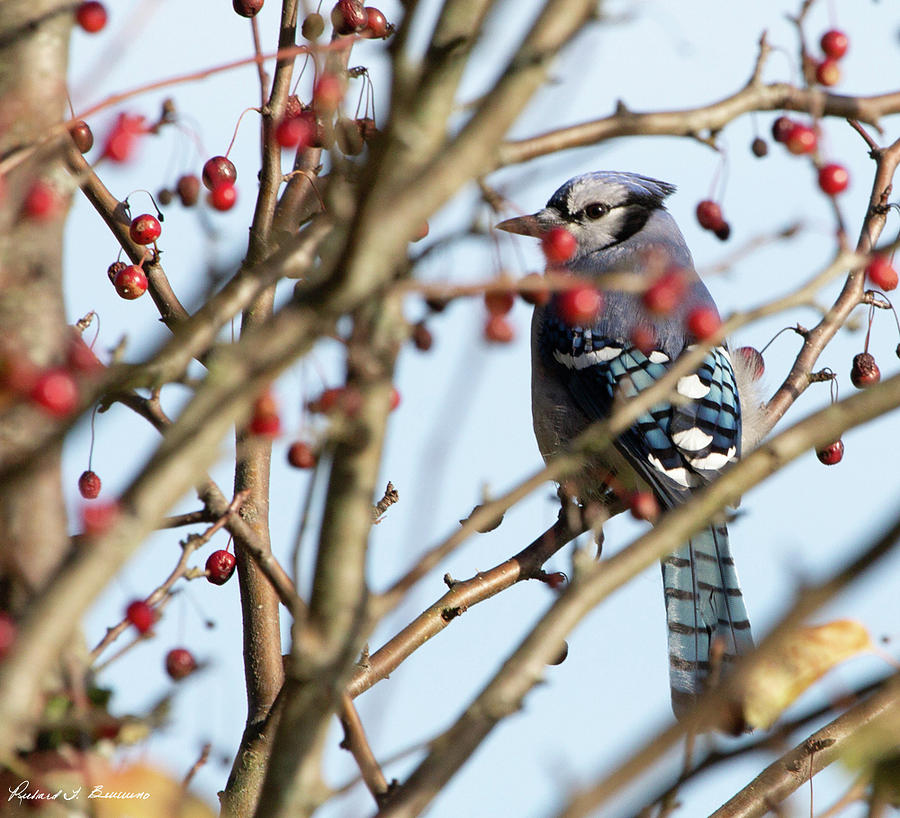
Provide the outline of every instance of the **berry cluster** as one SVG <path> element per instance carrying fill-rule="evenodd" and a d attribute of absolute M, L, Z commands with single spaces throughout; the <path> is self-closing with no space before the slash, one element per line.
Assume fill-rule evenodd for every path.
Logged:
<path fill-rule="evenodd" d="M 839 61 L 847 53 L 849 42 L 847 35 L 841 31 L 834 28 L 825 32 L 820 39 L 820 46 L 824 56 L 822 60 L 815 64 L 815 79 L 821 85 L 830 87 L 835 85 L 840 81 L 841 75 Z"/>
<path fill-rule="evenodd" d="M 724 241 L 730 237 L 731 229 L 729 224 L 724 218 L 722 214 L 721 206 L 711 199 L 707 199 L 698 203 L 696 210 L 696 215 L 698 222 L 703 229 L 708 230 L 714 233 L 719 240 Z"/>

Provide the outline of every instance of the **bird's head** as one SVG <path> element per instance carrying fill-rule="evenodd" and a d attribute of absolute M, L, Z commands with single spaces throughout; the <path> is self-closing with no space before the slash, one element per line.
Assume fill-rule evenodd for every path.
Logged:
<path fill-rule="evenodd" d="M 655 211 L 664 209 L 664 199 L 676 190 L 673 185 L 634 173 L 599 171 L 578 176 L 569 180 L 552 195 L 545 208 L 533 214 L 509 219 L 498 224 L 496 228 L 517 234 L 539 237 L 554 227 L 565 227 L 577 240 L 576 258 L 617 245 L 640 232 Z"/>

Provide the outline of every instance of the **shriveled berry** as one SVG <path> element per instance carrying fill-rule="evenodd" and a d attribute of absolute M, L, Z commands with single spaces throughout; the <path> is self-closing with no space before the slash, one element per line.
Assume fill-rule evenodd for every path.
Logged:
<path fill-rule="evenodd" d="M 361 117 L 356 120 L 357 127 L 364 142 L 371 142 L 379 133 L 375 120 L 370 117 Z"/>
<path fill-rule="evenodd" d="M 87 499 L 96 499 L 100 493 L 101 487 L 101 480 L 97 474 L 91 470 L 86 470 L 80 476 L 78 480 L 78 488 L 81 496 Z"/>
<path fill-rule="evenodd" d="M 43 221 L 52 219 L 59 213 L 62 203 L 59 194 L 51 184 L 38 178 L 30 187 L 23 202 L 23 215 L 35 221 Z"/>
<path fill-rule="evenodd" d="M 242 17 L 249 18 L 256 16 L 263 6 L 265 0 L 233 0 L 233 8 L 236 13 Z"/>
<path fill-rule="evenodd" d="M 539 578 L 553 590 L 559 590 L 565 587 L 568 582 L 568 576 L 563 572 L 554 572 L 550 573 L 545 573 Z"/>
<path fill-rule="evenodd" d="M 127 300 L 133 300 L 138 298 L 144 294 L 148 287 L 148 280 L 142 268 L 137 265 L 128 265 L 122 269 L 115 275 L 114 284 L 116 290 L 120 297 Z"/>
<path fill-rule="evenodd" d="M 202 178 L 204 186 L 211 190 L 217 185 L 225 182 L 236 183 L 237 173 L 234 165 L 226 156 L 215 156 L 206 161 L 202 170 Z"/>
<path fill-rule="evenodd" d="M 575 252 L 577 245 L 575 237 L 563 227 L 554 227 L 547 231 L 541 238 L 541 246 L 546 259 L 549 264 L 561 264 L 571 259 Z"/>
<path fill-rule="evenodd" d="M 693 336 L 699 340 L 704 340 L 714 335 L 718 330 L 721 325 L 721 320 L 715 308 L 710 306 L 701 306 L 695 308 L 688 314 L 686 323 L 689 331 Z"/>
<path fill-rule="evenodd" d="M 484 336 L 487 341 L 494 343 L 509 343 L 513 341 L 515 336 L 515 331 L 513 326 L 503 315 L 490 315 L 486 323 L 484 329 Z"/>
<path fill-rule="evenodd" d="M 337 122 L 335 129 L 335 141 L 342 153 L 349 156 L 354 156 L 359 154 L 363 150 L 364 142 L 361 132 L 356 120 L 344 117 L 340 117 Z"/>
<path fill-rule="evenodd" d="M 825 32 L 820 39 L 820 46 L 824 54 L 828 57 L 836 60 L 840 59 L 847 53 L 849 45 L 849 40 L 846 34 L 842 31 L 836 29 L 832 29 Z"/>
<path fill-rule="evenodd" d="M 882 290 L 889 291 L 895 289 L 898 285 L 898 273 L 886 256 L 879 254 L 874 254 L 866 268 L 865 272 L 870 282 L 876 287 Z"/>
<path fill-rule="evenodd" d="M 171 204 L 174 199 L 175 195 L 174 191 L 168 188 L 160 188 L 156 194 L 156 201 L 163 206 L 167 206 Z"/>
<path fill-rule="evenodd" d="M 83 120 L 79 120 L 72 125 L 69 132 L 72 139 L 79 151 L 84 154 L 91 150 L 94 143 L 94 139 L 92 131 L 88 124 Z"/>
<path fill-rule="evenodd" d="M 367 15 L 361 0 L 338 0 L 331 13 L 331 19 L 335 32 L 340 35 L 349 35 L 361 30 L 367 25 Z"/>
<path fill-rule="evenodd" d="M 236 559 L 233 554 L 225 550 L 218 550 L 209 555 L 205 565 L 207 575 L 207 579 L 211 584 L 222 585 L 228 581 L 234 572 L 236 563 Z"/>
<path fill-rule="evenodd" d="M 766 141 L 760 137 L 756 137 L 751 144 L 751 152 L 758 158 L 764 158 L 768 153 L 768 145 Z"/>
<path fill-rule="evenodd" d="M 215 209 L 219 211 L 228 211 L 233 207 L 237 199 L 237 192 L 234 184 L 229 182 L 221 182 L 213 187 L 207 197 L 209 204 Z"/>
<path fill-rule="evenodd" d="M 115 283 L 115 279 L 119 272 L 125 269 L 129 265 L 121 261 L 116 261 L 109 265 L 107 272 L 110 282 Z"/>
<path fill-rule="evenodd" d="M 108 18 L 106 9 L 103 4 L 94 0 L 87 0 L 77 5 L 75 13 L 76 21 L 83 30 L 89 33 L 96 33 L 104 28 Z"/>
<path fill-rule="evenodd" d="M 49 415 L 56 418 L 63 418 L 74 412 L 78 404 L 78 389 L 74 378 L 68 370 L 63 368 L 55 368 L 44 371 L 38 376 L 33 385 L 30 394 L 31 400 Z"/>
<path fill-rule="evenodd" d="M 176 648 L 169 651 L 165 658 L 165 666 L 167 674 L 174 680 L 178 681 L 185 678 L 195 671 L 197 667 L 197 663 L 192 653 L 184 648 Z"/>
<path fill-rule="evenodd" d="M 795 123 L 787 135 L 785 142 L 788 149 L 792 154 L 801 155 L 812 153 L 816 149 L 818 140 L 815 130 L 810 126 L 800 123 Z"/>
<path fill-rule="evenodd" d="M 821 462 L 826 465 L 834 465 L 838 463 L 842 460 L 844 452 L 844 445 L 841 439 L 838 440 L 816 451 L 816 455 Z"/>
<path fill-rule="evenodd" d="M 764 373 L 765 369 L 763 356 L 759 351 L 750 346 L 745 346 L 738 348 L 735 352 L 736 356 L 742 361 L 747 372 L 753 380 L 758 380 Z"/>
<path fill-rule="evenodd" d="M 316 40 L 323 33 L 325 24 L 322 15 L 317 13 L 311 13 L 305 17 L 301 26 L 301 33 L 304 38 L 308 40 Z"/>
<path fill-rule="evenodd" d="M 126 618 L 128 622 L 132 624 L 139 633 L 144 634 L 148 632 L 152 627 L 156 620 L 156 613 L 153 607 L 143 600 L 135 600 L 128 605 L 126 609 Z"/>
<path fill-rule="evenodd" d="M 881 377 L 879 368 L 876 363 L 874 358 L 869 352 L 864 352 L 856 355 L 853 359 L 850 377 L 851 381 L 856 388 L 862 389 L 875 384 L 879 382 Z"/>
<path fill-rule="evenodd" d="M 841 73 L 837 60 L 831 58 L 827 58 L 816 65 L 816 81 L 821 85 L 828 87 L 834 86 L 840 81 Z"/>
<path fill-rule="evenodd" d="M 696 208 L 696 217 L 701 227 L 707 230 L 716 230 L 723 221 L 721 207 L 714 201 L 708 199 L 700 201 Z"/>
<path fill-rule="evenodd" d="M 637 491 L 632 493 L 629 499 L 629 508 L 632 515 L 637 519 L 653 522 L 658 518 L 660 511 L 659 504 L 653 493 L 649 491 Z"/>
<path fill-rule="evenodd" d="M 183 206 L 188 207 L 195 205 L 199 199 L 200 187 L 200 180 L 195 174 L 184 174 L 177 181 L 175 190 Z"/>
<path fill-rule="evenodd" d="M 556 295 L 555 302 L 556 311 L 562 321 L 571 326 L 591 325 L 596 319 L 602 310 L 604 301 L 602 293 L 590 284 L 579 283 L 560 292 Z"/>
<path fill-rule="evenodd" d="M 788 135 L 793 128 L 797 123 L 789 117 L 782 115 L 775 119 L 772 125 L 772 136 L 775 141 L 781 143 L 786 143 Z"/>
<path fill-rule="evenodd" d="M 643 305 L 649 312 L 659 315 L 665 315 L 671 313 L 681 302 L 687 290 L 687 279 L 684 270 L 678 267 L 671 267 L 647 288 L 642 297 Z"/>
<path fill-rule="evenodd" d="M 833 196 L 845 191 L 849 185 L 849 174 L 845 167 L 836 163 L 830 163 L 819 168 L 818 175 L 818 183 L 821 190 L 827 194 Z"/>
<path fill-rule="evenodd" d="M 429 351 L 433 344 L 433 338 L 432 334 L 423 320 L 415 324 L 412 329 L 411 337 L 416 348 L 421 351 Z"/>
<path fill-rule="evenodd" d="M 551 293 L 544 277 L 538 273 L 530 273 L 523 277 L 519 283 L 521 288 L 519 292 L 520 296 L 526 303 L 538 306 L 542 306 L 548 303 L 551 297 Z"/>
<path fill-rule="evenodd" d="M 133 219 L 130 226 L 129 233 L 132 240 L 136 243 L 142 245 L 147 245 L 156 241 L 159 237 L 161 233 L 161 225 L 158 219 L 152 214 L 141 214 Z"/>
<path fill-rule="evenodd" d="M 731 234 L 731 230 L 730 223 L 723 220 L 713 231 L 715 236 L 721 241 L 727 241 Z"/>
<path fill-rule="evenodd" d="M 287 457 L 288 462 L 292 467 L 300 469 L 311 469 L 315 467 L 317 460 L 316 455 L 309 443 L 302 441 L 296 441 L 288 448 Z"/>
<path fill-rule="evenodd" d="M 362 35 L 371 38 L 386 38 L 390 32 L 389 25 L 384 14 L 378 9 L 374 7 L 365 7 L 365 11 L 367 19 Z"/>

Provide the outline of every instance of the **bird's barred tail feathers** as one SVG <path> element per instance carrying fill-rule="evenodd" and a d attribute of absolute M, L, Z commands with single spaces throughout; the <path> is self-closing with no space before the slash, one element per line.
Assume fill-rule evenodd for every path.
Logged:
<path fill-rule="evenodd" d="M 686 544 L 663 560 L 662 567 L 667 619 L 670 680 L 673 708 L 679 718 L 703 690 L 709 679 L 727 671 L 732 661 L 754 648 L 750 626 L 730 548 L 727 528 L 723 525 L 712 525 L 698 533 Z"/>

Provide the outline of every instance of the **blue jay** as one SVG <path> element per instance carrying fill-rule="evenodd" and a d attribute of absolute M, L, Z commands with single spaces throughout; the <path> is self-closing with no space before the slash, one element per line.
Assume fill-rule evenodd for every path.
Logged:
<path fill-rule="evenodd" d="M 593 172 L 570 179 L 552 195 L 545 208 L 532 215 L 510 219 L 497 226 L 509 232 L 538 237 L 555 227 L 564 227 L 576 238 L 576 251 L 564 267 L 582 279 L 606 272 L 629 272 L 650 276 L 671 264 L 683 269 L 688 280 L 685 296 L 672 312 L 663 316 L 647 314 L 640 293 L 604 290 L 604 307 L 589 326 L 573 326 L 560 315 L 557 295 L 534 311 L 532 326 L 532 402 L 534 430 L 542 456 L 546 459 L 594 421 L 608 417 L 618 395 L 633 396 L 665 374 L 669 365 L 692 341 L 684 319 L 697 306 L 716 308 L 711 296 L 699 278 L 682 234 L 663 203 L 675 186 L 636 174 L 616 172 Z M 677 381 L 678 401 L 657 403 L 615 441 L 614 449 L 599 462 L 589 462 L 576 483 L 580 500 L 601 499 L 613 487 L 618 491 L 651 490 L 663 508 L 675 507 L 741 455 L 741 450 L 756 443 L 760 414 L 750 374 L 740 360 L 733 362 L 725 345 L 712 348 L 697 372 Z M 715 664 L 709 657 L 712 643 L 720 642 L 723 667 L 753 647 L 752 637 L 724 522 L 714 522 L 662 561 L 668 640 L 671 694 L 674 713 L 680 716 L 701 691 Z M 655 347 L 644 355 L 631 340 L 637 326 L 653 328 Z"/>

